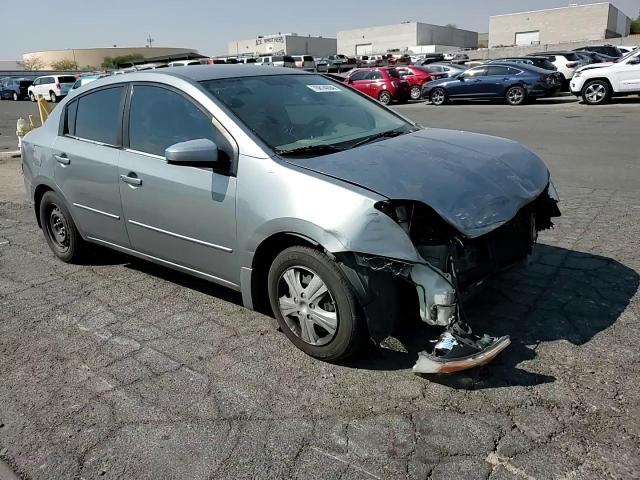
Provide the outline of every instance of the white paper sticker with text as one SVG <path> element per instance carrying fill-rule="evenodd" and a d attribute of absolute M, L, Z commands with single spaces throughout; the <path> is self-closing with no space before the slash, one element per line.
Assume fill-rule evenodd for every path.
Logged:
<path fill-rule="evenodd" d="M 333 85 L 307 85 L 307 87 L 315 92 L 320 93 L 340 92 L 343 91 L 339 88 Z"/>

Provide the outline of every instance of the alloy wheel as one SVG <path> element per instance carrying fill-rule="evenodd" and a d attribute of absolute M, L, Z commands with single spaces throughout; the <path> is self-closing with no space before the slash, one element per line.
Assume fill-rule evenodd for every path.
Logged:
<path fill-rule="evenodd" d="M 47 223 L 47 228 L 49 236 L 57 248 L 63 253 L 69 249 L 70 243 L 70 238 L 67 223 L 63 213 L 57 205 L 53 205 L 50 211 Z"/>
<path fill-rule="evenodd" d="M 308 344 L 316 346 L 323 346 L 332 341 L 338 329 L 338 318 L 337 305 L 331 292 L 319 275 L 306 267 L 300 266 L 294 266 L 285 270 L 280 277 L 277 290 L 279 308 L 287 326 L 295 335 Z"/>
<path fill-rule="evenodd" d="M 594 104 L 601 103 L 605 98 L 607 94 L 607 90 L 606 90 L 605 86 L 600 83 L 594 83 L 587 86 L 585 90 L 585 96 L 588 102 Z"/>
<path fill-rule="evenodd" d="M 507 93 L 507 98 L 508 102 L 512 105 L 517 105 L 521 104 L 524 100 L 525 94 L 524 90 L 520 87 L 512 87 Z"/>
<path fill-rule="evenodd" d="M 390 102 L 391 104 L 391 96 L 388 92 L 384 91 L 379 95 L 379 101 L 385 105 L 388 105 Z"/>
<path fill-rule="evenodd" d="M 56 96 L 54 92 L 50 92 L 50 99 L 51 103 L 55 103 L 56 101 Z"/>
<path fill-rule="evenodd" d="M 434 90 L 431 95 L 431 102 L 436 105 L 443 105 L 446 99 L 446 94 L 444 90 L 440 88 Z"/>
<path fill-rule="evenodd" d="M 411 89 L 410 96 L 412 100 L 417 100 L 420 98 L 421 94 L 421 90 L 419 86 L 413 86 Z"/>

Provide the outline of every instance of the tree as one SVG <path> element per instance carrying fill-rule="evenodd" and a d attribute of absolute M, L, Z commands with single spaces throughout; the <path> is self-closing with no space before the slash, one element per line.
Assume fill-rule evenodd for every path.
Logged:
<path fill-rule="evenodd" d="M 63 71 L 78 70 L 78 65 L 76 61 L 66 59 L 62 59 L 51 63 L 51 68 L 54 70 Z"/>
<path fill-rule="evenodd" d="M 104 57 L 101 67 L 105 69 L 111 68 L 113 69 L 118 68 L 122 64 L 128 64 L 137 61 L 144 60 L 145 57 L 141 54 L 129 54 L 113 57 Z"/>
<path fill-rule="evenodd" d="M 631 21 L 630 32 L 632 34 L 640 34 L 640 17 L 639 15 L 636 19 Z"/>
<path fill-rule="evenodd" d="M 44 63 L 40 58 L 36 56 L 32 56 L 24 59 L 23 62 L 21 62 L 25 70 L 42 70 L 44 67 Z"/>

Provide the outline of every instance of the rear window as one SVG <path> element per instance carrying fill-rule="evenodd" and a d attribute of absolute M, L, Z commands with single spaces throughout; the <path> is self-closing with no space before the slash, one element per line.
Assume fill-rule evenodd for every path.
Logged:
<path fill-rule="evenodd" d="M 303 61 L 307 62 L 311 62 L 315 60 L 314 59 L 312 56 L 303 56 Z"/>
<path fill-rule="evenodd" d="M 27 88 L 33 84 L 33 81 L 29 80 L 23 80 L 19 82 L 19 86 L 22 88 Z"/>
<path fill-rule="evenodd" d="M 296 61 L 292 58 L 294 57 L 289 56 L 286 56 L 282 57 L 285 62 L 294 62 Z"/>
<path fill-rule="evenodd" d="M 68 75 L 70 76 L 59 76 L 58 79 L 58 83 L 75 83 L 76 79 L 77 80 L 75 76 Z"/>

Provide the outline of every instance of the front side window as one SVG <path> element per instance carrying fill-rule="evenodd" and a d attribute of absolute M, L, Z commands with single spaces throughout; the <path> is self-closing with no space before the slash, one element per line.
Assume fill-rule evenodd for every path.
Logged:
<path fill-rule="evenodd" d="M 404 133 L 414 128 L 411 124 L 346 86 L 319 75 L 270 75 L 210 80 L 201 82 L 202 86 L 216 99 L 223 103 L 240 121 L 269 147 L 284 154 L 293 150 L 319 147 L 348 148 L 364 138 L 374 135 L 391 132 Z"/>
<path fill-rule="evenodd" d="M 143 85 L 134 85 L 130 106 L 129 121 L 129 148 L 134 150 L 164 157 L 166 149 L 172 145 L 186 141 L 204 138 L 212 140 L 218 147 L 221 153 L 231 158 L 231 146 L 221 133 L 215 128 L 211 120 L 204 112 L 188 99 L 180 94 L 162 87 Z"/>
<path fill-rule="evenodd" d="M 379 71 L 374 71 L 372 72 L 371 73 L 371 77 L 369 77 L 373 80 L 381 80 L 384 78 L 382 73 Z"/>
<path fill-rule="evenodd" d="M 484 76 L 486 75 L 487 69 L 486 67 L 477 67 L 479 68 L 474 68 L 465 72 L 464 75 L 465 78 L 470 78 Z"/>
<path fill-rule="evenodd" d="M 353 81 L 366 80 L 370 78 L 370 72 L 366 70 L 359 70 L 361 71 L 357 71 L 350 76 L 349 78 Z"/>
<path fill-rule="evenodd" d="M 75 126 L 72 133 L 69 127 L 69 133 L 80 138 L 115 146 L 120 144 L 122 108 L 122 101 L 124 86 L 118 86 L 99 90 L 84 95 L 77 100 L 77 112 L 75 116 Z"/>

